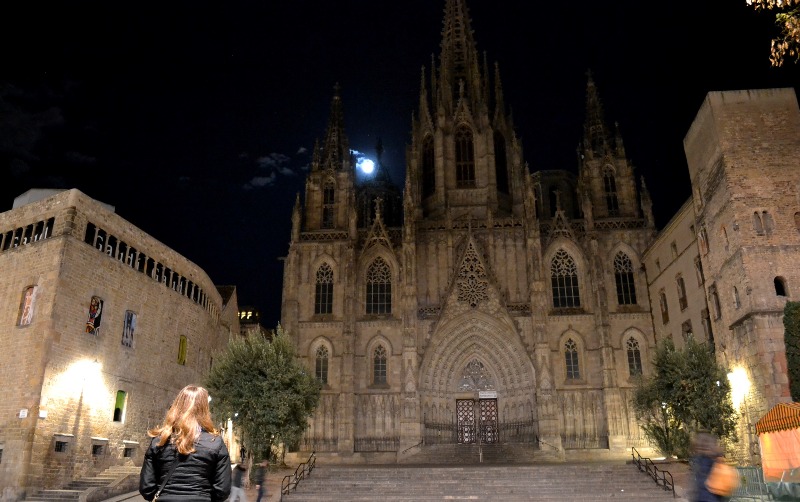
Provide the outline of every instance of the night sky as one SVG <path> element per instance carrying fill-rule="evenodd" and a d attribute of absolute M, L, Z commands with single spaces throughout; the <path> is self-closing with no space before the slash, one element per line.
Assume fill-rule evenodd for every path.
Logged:
<path fill-rule="evenodd" d="M 385 146 L 383 160 L 396 184 L 403 185 L 406 145 L 410 140 L 411 114 L 418 109 L 420 69 L 439 53 L 444 0 L 362 1 L 260 0 L 135 2 L 18 0 L 0 5 L 3 27 L 0 31 L 0 212 L 11 208 L 14 197 L 31 188 L 78 188 L 94 198 L 114 206 L 118 214 L 201 266 L 215 283 L 237 285 L 240 303 L 261 309 L 263 325 L 274 328 L 279 318 L 283 266 L 278 258 L 287 255 L 293 201 L 303 184 L 314 140 L 324 135 L 334 84 L 341 84 L 346 128 L 351 147 L 373 157 L 379 137 Z M 777 33 L 771 13 L 757 13 L 742 0 L 713 0 L 653 2 L 639 0 L 526 2 L 507 0 L 467 0 L 479 51 L 500 64 L 506 104 L 510 107 L 530 170 L 564 169 L 576 172 L 576 147 L 582 136 L 587 69 L 592 71 L 609 123 L 618 122 L 629 157 L 651 191 L 659 229 L 691 194 L 682 141 L 707 91 L 799 86 L 800 68 L 792 63 L 780 69 L 769 66 L 769 41 Z"/>

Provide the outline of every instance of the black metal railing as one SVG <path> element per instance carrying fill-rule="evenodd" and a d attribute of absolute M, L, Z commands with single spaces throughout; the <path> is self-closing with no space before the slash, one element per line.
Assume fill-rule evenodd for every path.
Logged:
<path fill-rule="evenodd" d="M 671 491 L 674 499 L 676 496 L 674 482 L 672 474 L 665 470 L 659 468 L 650 458 L 642 457 L 636 449 L 631 447 L 633 462 L 641 472 L 644 472 L 654 480 L 657 485 L 662 487 L 666 491 Z"/>
<path fill-rule="evenodd" d="M 296 469 L 294 473 L 284 477 L 281 483 L 281 489 L 280 502 L 284 494 L 288 494 L 292 490 L 296 490 L 298 484 L 302 480 L 309 476 L 315 467 L 316 458 L 315 456 L 315 452 L 312 452 L 309 457 L 308 461 L 300 464 Z"/>
<path fill-rule="evenodd" d="M 338 451 L 338 438 L 303 437 L 297 446 L 297 448 L 289 451 L 297 451 L 301 452 L 305 451 L 324 452 L 334 452 Z"/>
<path fill-rule="evenodd" d="M 399 437 L 395 436 L 396 437 L 371 437 L 355 438 L 354 445 L 354 451 L 359 452 L 396 452 L 399 448 Z"/>
<path fill-rule="evenodd" d="M 423 427 L 423 443 L 427 445 L 467 443 L 477 443 L 477 431 L 480 431 L 481 443 L 527 443 L 538 444 L 538 423 L 532 420 L 516 422 L 501 422 L 490 424 L 481 424 L 478 429 L 472 424 L 459 424 L 455 422 L 424 422 Z"/>

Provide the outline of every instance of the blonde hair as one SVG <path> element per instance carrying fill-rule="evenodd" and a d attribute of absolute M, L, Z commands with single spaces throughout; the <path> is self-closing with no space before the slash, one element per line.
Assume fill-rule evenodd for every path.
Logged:
<path fill-rule="evenodd" d="M 166 414 L 163 424 L 147 431 L 151 437 L 159 437 L 158 446 L 163 446 L 168 442 L 173 443 L 180 454 L 188 454 L 196 451 L 194 445 L 202 429 L 214 435 L 219 435 L 212 421 L 210 413 L 208 391 L 203 387 L 192 385 L 188 385 L 179 392 Z"/>

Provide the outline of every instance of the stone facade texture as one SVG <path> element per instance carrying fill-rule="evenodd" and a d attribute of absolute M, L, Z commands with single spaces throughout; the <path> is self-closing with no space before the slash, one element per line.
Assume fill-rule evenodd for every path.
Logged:
<path fill-rule="evenodd" d="M 0 213 L 0 312 L 0 379 L 5 383 L 0 390 L 0 484 L 3 500 L 17 500 L 34 489 L 59 487 L 82 476 L 91 476 L 114 464 L 140 463 L 148 441 L 145 430 L 159 423 L 178 390 L 189 383 L 200 383 L 217 353 L 239 329 L 236 294 L 228 287 L 224 299 L 202 269 L 114 213 L 112 209 L 75 190 L 68 190 Z M 103 300 L 99 316 L 88 326 L 92 298 Z M 32 288 L 32 314 L 28 316 L 25 297 L 27 289 Z"/>

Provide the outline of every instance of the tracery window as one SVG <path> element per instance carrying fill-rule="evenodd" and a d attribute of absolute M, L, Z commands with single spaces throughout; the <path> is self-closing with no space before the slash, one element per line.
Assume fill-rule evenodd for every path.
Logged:
<path fill-rule="evenodd" d="M 328 384 L 328 370 L 329 352 L 326 346 L 319 346 L 316 351 L 315 372 L 315 376 L 318 381 L 323 384 Z"/>
<path fill-rule="evenodd" d="M 435 163 L 433 139 L 431 135 L 427 135 L 423 141 L 422 152 L 422 186 L 423 198 L 427 198 L 435 192 Z"/>
<path fill-rule="evenodd" d="M 323 188 L 323 198 L 322 213 L 321 228 L 326 229 L 330 229 L 334 228 L 335 212 L 335 188 L 332 182 L 327 182 Z"/>
<path fill-rule="evenodd" d="M 366 314 L 391 314 L 391 309 L 392 292 L 391 289 L 391 271 L 389 265 L 382 257 L 378 257 L 373 262 L 368 269 L 366 275 Z"/>
<path fill-rule="evenodd" d="M 619 216 L 619 205 L 618 201 L 617 190 L 614 173 L 611 168 L 606 168 L 604 172 L 603 181 L 604 183 L 605 197 L 609 216 Z"/>
<path fill-rule="evenodd" d="M 551 283 L 554 308 L 573 308 L 580 307 L 580 302 L 577 267 L 573 258 L 563 249 L 559 249 L 555 254 L 551 262 Z"/>
<path fill-rule="evenodd" d="M 32 323 L 35 301 L 36 286 L 29 286 L 23 291 L 18 326 L 24 326 L 29 325 Z"/>
<path fill-rule="evenodd" d="M 637 303 L 636 299 L 636 295 L 633 264 L 628 255 L 621 251 L 614 257 L 614 266 L 618 305 L 632 305 Z"/>
<path fill-rule="evenodd" d="M 630 337 L 627 341 L 627 356 L 629 372 L 630 376 L 642 375 L 642 370 L 641 355 L 639 343 L 634 337 Z"/>
<path fill-rule="evenodd" d="M 475 187 L 475 174 L 473 138 L 471 130 L 466 126 L 458 126 L 455 136 L 456 185 L 457 188 L 471 188 Z"/>
<path fill-rule="evenodd" d="M 667 324 L 669 321 L 669 313 L 667 300 L 666 295 L 664 290 L 661 290 L 659 294 L 661 311 L 662 320 L 662 324 Z"/>
<path fill-rule="evenodd" d="M 509 194 L 509 182 L 505 138 L 501 133 L 495 131 L 494 136 L 495 168 L 496 172 L 496 183 L 498 192 Z"/>
<path fill-rule="evenodd" d="M 575 380 L 580 379 L 580 372 L 578 354 L 578 348 L 576 342 L 571 338 L 566 341 L 564 348 L 566 369 L 566 376 L 568 380 Z"/>
<path fill-rule="evenodd" d="M 332 313 L 333 295 L 333 270 L 327 263 L 323 263 L 318 269 L 316 273 L 315 300 L 315 307 L 314 314 L 328 314 Z"/>
<path fill-rule="evenodd" d="M 387 384 L 387 353 L 383 345 L 378 345 L 373 352 L 373 384 Z"/>
<path fill-rule="evenodd" d="M 93 296 L 90 302 L 88 318 L 86 323 L 85 332 L 94 335 L 98 335 L 102 316 L 103 300 L 97 296 Z"/>

